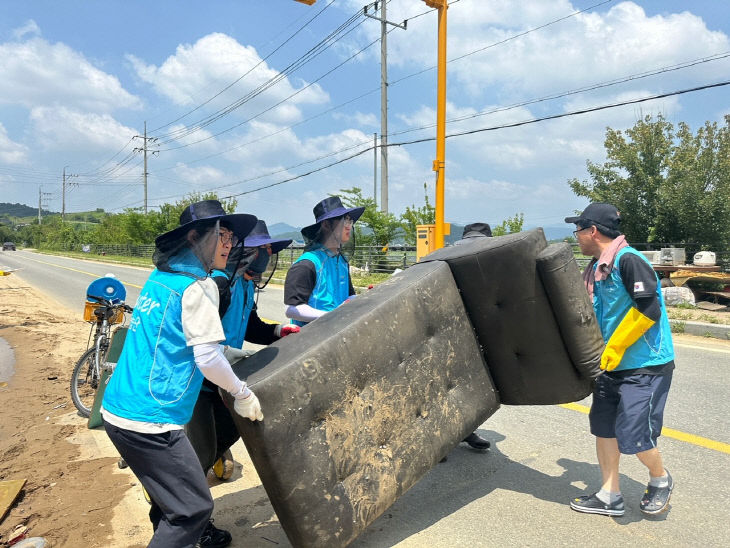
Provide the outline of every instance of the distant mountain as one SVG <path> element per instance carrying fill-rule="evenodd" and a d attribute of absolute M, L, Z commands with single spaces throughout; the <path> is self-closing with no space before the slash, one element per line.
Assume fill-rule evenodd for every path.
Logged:
<path fill-rule="evenodd" d="M 545 234 L 546 239 L 549 241 L 559 240 L 561 241 L 568 237 L 572 237 L 572 233 L 575 229 L 574 225 L 565 224 L 563 225 L 558 225 L 546 226 L 542 227 Z"/>
<path fill-rule="evenodd" d="M 12 204 L 10 203 L 0 203 L 0 216 L 7 217 L 21 217 L 38 216 L 38 209 L 23 204 L 17 203 Z M 42 215 L 49 215 L 54 212 L 42 209 Z"/>
<path fill-rule="evenodd" d="M 279 237 L 279 235 L 286 233 L 295 232 L 299 234 L 300 228 L 282 222 L 278 222 L 271 225 L 267 225 L 268 230 L 269 234 L 273 237 Z"/>

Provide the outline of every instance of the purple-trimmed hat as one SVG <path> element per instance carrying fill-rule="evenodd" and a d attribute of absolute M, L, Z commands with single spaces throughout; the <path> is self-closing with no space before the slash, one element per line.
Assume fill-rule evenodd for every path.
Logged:
<path fill-rule="evenodd" d="M 244 247 L 258 247 L 269 244 L 271 245 L 272 254 L 275 254 L 289 246 L 293 240 L 291 239 L 272 239 L 268 232 L 266 224 L 263 220 L 258 220 L 254 228 L 244 240 Z"/>
<path fill-rule="evenodd" d="M 218 200 L 206 200 L 191 204 L 184 209 L 180 216 L 178 227 L 157 237 L 154 242 L 158 249 L 162 249 L 169 243 L 179 239 L 189 230 L 202 221 L 219 219 L 223 223 L 228 226 L 239 239 L 239 241 L 244 239 L 254 227 L 258 219 L 254 215 L 246 214 L 227 214 Z"/>
<path fill-rule="evenodd" d="M 349 214 L 353 221 L 357 221 L 364 211 L 365 207 L 348 208 L 344 207 L 339 196 L 332 196 L 321 201 L 312 209 L 316 220 L 315 224 L 302 228 L 301 232 L 303 236 L 309 239 L 314 239 L 322 221 L 333 218 L 341 217 Z"/>

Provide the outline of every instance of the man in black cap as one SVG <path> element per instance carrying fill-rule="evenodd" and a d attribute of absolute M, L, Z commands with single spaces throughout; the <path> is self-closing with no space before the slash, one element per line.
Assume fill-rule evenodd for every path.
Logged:
<path fill-rule="evenodd" d="M 476 239 L 487 237 L 492 237 L 492 232 L 489 223 L 476 222 L 476 223 L 467 224 L 463 230 L 462 239 L 455 242 L 454 245 L 462 245 L 470 242 Z"/>
<path fill-rule="evenodd" d="M 204 377 L 233 395 L 235 412 L 252 420 L 263 420 L 263 414 L 258 399 L 233 372 L 219 344 L 225 337 L 218 313 L 219 294 L 217 286 L 210 276 L 213 269 L 225 267 L 231 249 L 246 237 L 256 223 L 256 216 L 241 214 L 227 215 L 218 200 L 207 200 L 189 205 L 180 216 L 180 226 L 156 238 L 153 260 L 156 267 L 143 287 L 137 300 L 123 349 L 105 392 L 101 410 L 107 434 L 150 497 L 150 517 L 154 532 L 149 546 L 161 547 L 226 546 L 231 540 L 228 533 L 213 527 L 209 519 L 213 509 L 213 502 L 205 475 L 183 428 L 190 419 Z"/>
<path fill-rule="evenodd" d="M 488 223 L 477 222 L 468 224 L 464 227 L 461 240 L 454 242 L 455 246 L 467 245 L 478 241 L 483 238 L 492 237 L 491 227 Z M 490 442 L 479 435 L 474 431 L 462 441 L 466 443 L 472 448 L 478 451 L 486 452 L 490 447 Z"/>
<path fill-rule="evenodd" d="M 583 275 L 605 343 L 600 368 L 606 372 L 597 378 L 589 419 L 591 432 L 596 438 L 596 450 L 603 481 L 600 491 L 571 500 L 570 505 L 575 511 L 621 517 L 625 511 L 619 483 L 619 460 L 621 454 L 634 454 L 648 468 L 650 479 L 638 508 L 645 514 L 657 514 L 667 510 L 674 482 L 665 467 L 656 443 L 662 428 L 664 409 L 675 365 L 671 333 L 658 279 L 651 265 L 643 255 L 628 245 L 620 230 L 621 217 L 616 207 L 606 203 L 591 203 L 579 216 L 567 217 L 564 222 L 576 224 L 574 233 L 583 254 L 593 257 Z"/>
<path fill-rule="evenodd" d="M 287 306 L 286 315 L 298 325 L 305 325 L 339 306 L 355 293 L 349 273 L 349 263 L 342 254 L 342 247 L 351 240 L 353 224 L 357 221 L 364 211 L 365 207 L 345 208 L 337 195 L 320 201 L 313 209 L 315 223 L 302 229 L 306 244 L 305 253 L 292 265 L 287 274 L 285 282 L 284 301 Z"/>
<path fill-rule="evenodd" d="M 276 263 L 277 254 L 292 243 L 292 239 L 274 239 L 269 234 L 265 222 L 259 219 L 256 225 L 239 247 L 232 249 L 225 269 L 218 270 L 213 277 L 218 285 L 221 298 L 219 312 L 225 336 L 223 353 L 232 364 L 252 354 L 252 350 L 242 350 L 244 340 L 256 345 L 268 345 L 285 336 L 299 332 L 299 326 L 265 322 L 257 314 L 255 291 L 264 287 L 269 280 L 262 277 L 271 259 Z M 212 468 L 219 479 L 229 479 L 233 471 L 233 462 L 230 448 L 240 437 L 234 422 L 215 385 L 205 378 L 192 417 L 184 429 L 206 473 Z"/>

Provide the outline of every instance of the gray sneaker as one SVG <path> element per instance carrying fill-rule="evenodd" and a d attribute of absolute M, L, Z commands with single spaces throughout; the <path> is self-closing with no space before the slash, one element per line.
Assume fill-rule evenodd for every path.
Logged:
<path fill-rule="evenodd" d="M 667 510 L 672 491 L 674 486 L 671 474 L 665 469 L 668 476 L 668 485 L 665 487 L 657 487 L 648 485 L 640 502 L 640 509 L 642 513 L 649 514 L 658 514 Z"/>
<path fill-rule="evenodd" d="M 622 497 L 613 504 L 607 504 L 598 499 L 595 493 L 588 496 L 583 496 L 575 498 L 570 501 L 570 507 L 579 512 L 597 514 L 611 516 L 623 516 L 625 512 L 624 502 Z"/>

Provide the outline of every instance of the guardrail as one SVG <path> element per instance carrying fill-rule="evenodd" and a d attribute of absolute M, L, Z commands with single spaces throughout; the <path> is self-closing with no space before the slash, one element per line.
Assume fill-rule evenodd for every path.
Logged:
<path fill-rule="evenodd" d="M 384 249 L 380 247 L 366 246 L 357 246 L 349 260 L 352 266 L 372 272 L 392 273 L 396 269 L 404 269 L 416 263 L 416 247 L 395 245 Z M 84 251 L 92 255 L 117 255 L 148 258 L 152 258 L 155 246 L 151 244 L 147 245 L 112 244 L 89 244 L 80 249 L 78 245 L 70 245 L 60 246 L 62 250 Z M 633 243 L 632 246 L 641 251 L 656 250 L 667 247 L 680 247 L 686 249 L 687 262 L 691 262 L 695 252 L 701 249 L 702 245 L 691 243 Z M 279 253 L 279 268 L 283 270 L 288 269 L 304 251 L 303 246 L 294 245 Z M 723 272 L 730 272 L 730 250 L 715 251 L 717 263 Z M 579 266 L 584 267 L 591 258 L 581 255 L 577 243 L 571 243 Z"/>

